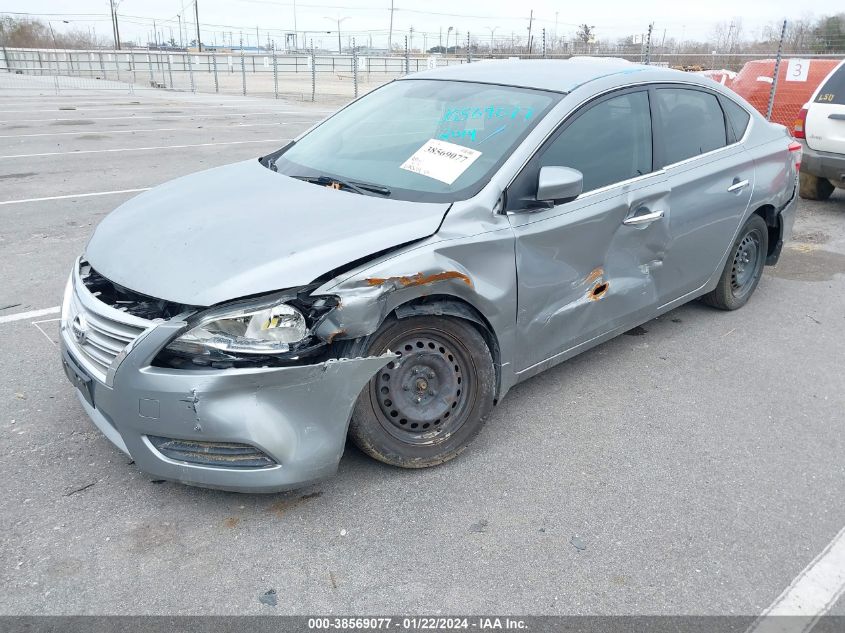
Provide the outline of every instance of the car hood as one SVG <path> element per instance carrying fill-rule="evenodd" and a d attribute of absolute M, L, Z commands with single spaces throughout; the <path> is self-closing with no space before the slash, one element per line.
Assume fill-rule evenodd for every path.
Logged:
<path fill-rule="evenodd" d="M 86 248 L 86 258 L 96 271 L 117 284 L 146 295 L 188 305 L 209 306 L 226 300 L 305 285 L 323 274 L 361 258 L 435 234 L 449 206 L 445 203 L 412 203 L 335 190 L 294 179 L 269 170 L 254 159 L 182 177 L 152 189 L 122 204 L 98 225 Z"/>

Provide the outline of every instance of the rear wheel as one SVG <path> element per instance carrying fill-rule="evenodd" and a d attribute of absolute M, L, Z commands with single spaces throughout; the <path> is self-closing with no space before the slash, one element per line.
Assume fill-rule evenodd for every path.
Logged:
<path fill-rule="evenodd" d="M 801 198 L 812 200 L 825 200 L 829 198 L 835 189 L 835 186 L 827 179 L 809 174 L 804 172 L 799 172 L 799 194 Z"/>
<path fill-rule="evenodd" d="M 756 214 L 751 216 L 742 229 L 734 243 L 719 282 L 715 289 L 701 298 L 704 302 L 714 307 L 725 310 L 734 310 L 743 306 L 754 292 L 761 277 L 768 250 L 768 228 L 763 219 Z"/>
<path fill-rule="evenodd" d="M 495 374 L 491 355 L 483 336 L 468 322 L 460 319 L 424 316 L 398 320 L 390 319 L 365 342 L 367 355 L 379 355 L 391 349 L 398 357 L 372 378 L 357 399 L 349 431 L 350 437 L 361 450 L 378 460 L 404 468 L 418 468 L 436 465 L 452 459 L 462 452 L 481 429 L 492 409 L 495 390 Z"/>

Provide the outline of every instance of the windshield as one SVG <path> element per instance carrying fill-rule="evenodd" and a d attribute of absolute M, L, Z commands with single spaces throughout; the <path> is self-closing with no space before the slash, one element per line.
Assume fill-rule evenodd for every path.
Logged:
<path fill-rule="evenodd" d="M 492 174 L 549 109 L 562 95 L 557 93 L 495 85 L 434 80 L 403 80 L 393 82 L 355 102 L 320 125 L 287 149 L 275 161 L 275 169 L 280 173 L 325 185 L 328 179 L 335 178 L 348 184 L 348 188 L 368 194 L 413 201 L 452 201 L 472 197 L 487 183 Z M 362 184 L 376 186 L 367 190 Z"/>

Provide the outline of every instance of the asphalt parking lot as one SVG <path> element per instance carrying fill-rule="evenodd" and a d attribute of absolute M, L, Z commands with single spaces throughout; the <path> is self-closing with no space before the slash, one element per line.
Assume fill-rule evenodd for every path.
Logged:
<path fill-rule="evenodd" d="M 87 419 L 61 369 L 57 348 L 57 307 L 71 264 L 100 218 L 137 192 L 183 174 L 260 155 L 283 144 L 326 114 L 325 106 L 267 100 L 145 92 L 133 95 L 96 91 L 44 96 L 22 90 L 0 92 L 0 475 L 5 491 L 0 500 L 0 614 L 259 614 L 272 613 L 757 614 L 768 608 L 845 527 L 845 190 L 823 203 L 800 201 L 794 236 L 777 267 L 768 269 L 752 301 L 740 311 L 722 314 L 695 301 L 518 386 L 500 403 L 483 433 L 462 457 L 436 469 L 407 472 L 376 463 L 349 446 L 336 478 L 294 493 L 261 496 L 218 492 L 151 480 L 105 439 Z M 845 598 L 829 587 L 833 614 L 845 615 Z M 275 607 L 258 601 L 270 589 L 277 591 Z"/>

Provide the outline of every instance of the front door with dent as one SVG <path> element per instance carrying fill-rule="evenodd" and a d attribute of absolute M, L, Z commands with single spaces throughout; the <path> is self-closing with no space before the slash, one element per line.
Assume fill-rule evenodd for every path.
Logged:
<path fill-rule="evenodd" d="M 615 92 L 591 102 L 566 121 L 529 162 L 507 191 L 507 212 L 514 231 L 518 280 L 517 349 L 517 372 L 522 372 L 606 333 L 647 317 L 659 303 L 651 271 L 663 259 L 668 245 L 669 193 L 664 172 L 654 170 L 649 93 L 645 88 Z M 544 166 L 568 166 L 584 173 L 584 193 L 575 200 L 545 208 L 535 201 L 539 169 Z"/>

